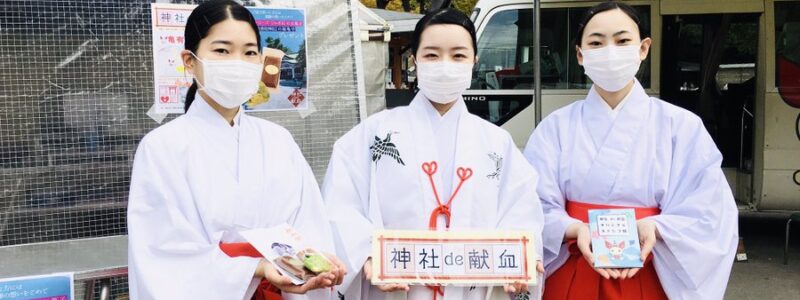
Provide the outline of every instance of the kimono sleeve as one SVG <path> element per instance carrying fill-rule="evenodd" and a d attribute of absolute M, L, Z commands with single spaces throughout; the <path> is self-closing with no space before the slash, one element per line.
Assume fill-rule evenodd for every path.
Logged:
<path fill-rule="evenodd" d="M 662 240 L 657 243 L 653 252 L 658 259 L 667 263 L 655 267 L 676 274 L 686 287 L 692 290 L 718 288 L 724 291 L 725 287 L 711 287 L 703 284 L 707 282 L 727 282 L 738 241 L 738 213 L 731 190 L 721 169 L 722 157 L 699 118 L 693 115 L 679 125 L 673 143 L 673 157 L 669 180 L 669 189 L 660 202 L 661 215 L 650 217 L 655 221 Z M 719 276 L 718 280 L 708 280 Z"/>
<path fill-rule="evenodd" d="M 166 152 L 167 143 L 158 143 L 146 137 L 141 143 L 135 156 L 128 204 L 129 272 L 130 290 L 132 299 L 244 299 L 260 259 L 250 258 L 230 258 L 218 248 L 219 241 L 209 240 L 201 225 L 194 202 L 186 184 L 186 175 L 175 161 L 168 156 L 160 153 Z"/>
<path fill-rule="evenodd" d="M 333 228 L 337 254 L 347 265 L 349 271 L 342 285 L 342 290 L 346 290 L 354 280 L 358 281 L 361 277 L 361 271 L 363 266 L 370 254 L 372 233 L 374 228 L 369 212 L 370 198 L 371 162 L 368 146 L 364 139 L 365 126 L 362 124 L 353 129 L 335 143 L 331 159 L 329 163 L 323 187 L 323 196 Z"/>
<path fill-rule="evenodd" d="M 498 228 L 523 230 L 531 232 L 533 237 L 537 260 L 541 260 L 543 255 L 542 234 L 545 221 L 540 200 L 537 194 L 538 175 L 535 169 L 530 166 L 517 148 L 510 136 L 508 136 L 508 145 L 503 164 L 505 172 L 502 178 L 498 206 Z M 530 289 L 532 299 L 540 299 L 544 284 L 543 279 L 540 275 L 537 281 L 537 287 Z"/>
<path fill-rule="evenodd" d="M 312 170 L 303 156 L 293 139 L 286 142 L 291 144 L 294 148 L 294 157 L 295 165 L 301 174 L 302 178 L 302 188 L 300 192 L 300 204 L 297 212 L 290 222 L 293 228 L 301 234 L 307 244 L 317 250 L 332 254 L 334 254 L 335 250 L 331 228 L 326 212 L 318 184 Z M 288 300 L 291 299 L 330 299 L 330 289 L 318 289 L 309 292 L 305 295 L 300 295 L 284 293 L 283 298 Z"/>
<path fill-rule="evenodd" d="M 543 247 L 545 268 L 549 270 L 561 251 L 566 229 L 569 225 L 582 222 L 567 215 L 565 204 L 565 195 L 561 188 L 559 181 L 559 159 L 561 155 L 559 138 L 557 130 L 557 119 L 550 117 L 544 120 L 533 132 L 524 150 L 524 156 L 538 173 L 539 177 L 536 193 L 540 199 L 544 216 Z"/>

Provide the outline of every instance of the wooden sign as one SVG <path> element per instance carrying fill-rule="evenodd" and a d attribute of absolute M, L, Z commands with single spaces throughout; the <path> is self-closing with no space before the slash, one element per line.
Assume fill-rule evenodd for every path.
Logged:
<path fill-rule="evenodd" d="M 510 231 L 413 231 L 379 230 L 373 234 L 372 276 L 371 280 L 373 284 L 399 283 L 414 284 L 487 286 L 518 282 L 525 282 L 532 286 L 536 284 L 535 268 L 536 258 L 531 233 Z"/>

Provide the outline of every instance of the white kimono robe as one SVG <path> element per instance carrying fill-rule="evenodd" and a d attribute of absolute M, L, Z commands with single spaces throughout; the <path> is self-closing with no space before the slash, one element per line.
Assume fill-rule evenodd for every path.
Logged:
<path fill-rule="evenodd" d="M 738 241 L 738 212 L 730 188 L 720 167 L 722 157 L 700 119 L 692 113 L 647 95 L 637 81 L 635 87 L 615 114 L 593 88 L 586 99 L 576 102 L 549 115 L 534 131 L 524 151 L 526 157 L 541 175 L 538 188 L 545 214 L 544 259 L 548 276 L 557 270 L 566 260 L 569 254 L 563 242 L 566 226 L 579 221 L 568 216 L 565 210 L 565 200 L 596 204 L 660 208 L 662 214 L 652 217 L 662 237 L 653 250 L 655 268 L 663 288 L 670 299 L 723 299 Z"/>
<path fill-rule="evenodd" d="M 458 167 L 471 167 L 475 174 L 465 182 L 452 204 L 451 229 L 513 229 L 530 231 L 535 238 L 536 252 L 541 254 L 542 211 L 535 189 L 538 176 L 526 161 L 507 132 L 469 113 L 461 99 L 441 118 L 430 102 L 420 92 L 409 106 L 381 112 L 367 119 L 342 137 L 336 142 L 323 187 L 323 193 L 337 240 L 337 255 L 345 261 L 350 271 L 339 291 L 348 299 L 405 299 L 406 295 L 395 293 L 390 295 L 379 291 L 363 278 L 362 266 L 371 254 L 371 240 L 373 229 L 427 230 L 431 213 L 437 206 L 428 176 L 420 167 L 424 162 L 437 161 L 440 167 L 434 178 L 442 201 L 446 202 L 452 190 L 456 189 L 459 179 L 455 174 Z M 445 287 L 444 299 L 485 299 L 488 288 Z M 406 298 L 430 300 L 432 292 L 423 286 L 413 286 Z M 438 230 L 445 229 L 444 219 L 439 217 Z M 533 299 L 539 299 L 539 289 L 533 287 Z"/>
<path fill-rule="evenodd" d="M 259 259 L 246 257 L 230 258 L 219 249 L 219 242 L 242 242 L 232 239 L 237 231 L 258 228 L 265 228 L 288 223 L 301 233 L 308 244 L 324 251 L 334 251 L 330 227 L 325 215 L 320 192 L 311 170 L 289 132 L 276 124 L 239 113 L 233 127 L 198 95 L 188 113 L 148 133 L 140 143 L 134 161 L 128 208 L 129 254 L 129 286 L 132 299 L 250 299 L 259 281 L 253 278 Z M 306 296 L 284 295 L 288 298 L 311 299 L 328 299 L 330 291 L 313 291 Z"/>

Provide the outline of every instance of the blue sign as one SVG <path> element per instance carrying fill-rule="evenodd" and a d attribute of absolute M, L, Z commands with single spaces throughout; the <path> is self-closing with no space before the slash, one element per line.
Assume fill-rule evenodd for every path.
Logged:
<path fill-rule="evenodd" d="M 0 279 L 0 300 L 72 300 L 74 290 L 72 273 L 61 273 L 59 274 L 14 278 Z"/>

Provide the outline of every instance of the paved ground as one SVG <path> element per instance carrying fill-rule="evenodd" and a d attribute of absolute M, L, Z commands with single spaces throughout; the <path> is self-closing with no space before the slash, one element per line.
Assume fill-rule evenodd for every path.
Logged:
<path fill-rule="evenodd" d="M 789 264 L 783 265 L 784 230 L 787 218 L 786 214 L 743 213 L 740 218 L 740 236 L 744 238 L 748 262 L 735 262 L 725 299 L 734 300 L 756 299 L 761 300 L 784 299 L 800 299 L 800 224 L 794 224 L 792 233 L 790 237 Z"/>

